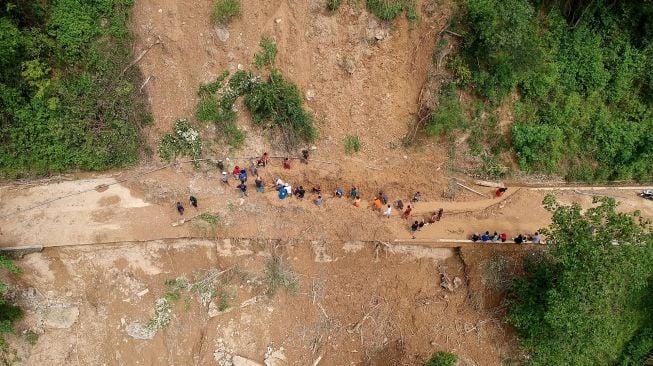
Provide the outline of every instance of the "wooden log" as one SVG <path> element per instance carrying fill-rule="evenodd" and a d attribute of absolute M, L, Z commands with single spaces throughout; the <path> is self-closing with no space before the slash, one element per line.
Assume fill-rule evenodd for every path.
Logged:
<path fill-rule="evenodd" d="M 486 187 L 499 188 L 505 188 L 505 187 L 504 183 L 500 182 L 494 182 L 488 181 L 476 180 L 475 183 L 477 185 Z"/>
<path fill-rule="evenodd" d="M 456 182 L 456 184 L 467 190 L 472 192 L 483 197 L 488 198 L 488 196 L 469 187 L 458 182 Z"/>

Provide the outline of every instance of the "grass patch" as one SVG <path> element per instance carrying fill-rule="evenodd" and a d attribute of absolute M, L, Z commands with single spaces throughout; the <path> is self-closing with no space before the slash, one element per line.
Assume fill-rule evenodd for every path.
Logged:
<path fill-rule="evenodd" d="M 267 289 L 266 293 L 270 296 L 274 296 L 279 289 L 284 289 L 291 294 L 296 294 L 299 289 L 299 285 L 295 275 L 283 262 L 281 257 L 274 255 L 266 262 L 265 273 L 265 282 L 267 285 Z"/>
<path fill-rule="evenodd" d="M 458 360 L 458 358 L 455 354 L 441 351 L 434 354 L 431 359 L 426 362 L 424 366 L 455 366 Z"/>
<path fill-rule="evenodd" d="M 214 23 L 225 26 L 229 24 L 233 19 L 239 17 L 241 14 L 241 6 L 239 0 L 217 0 L 214 4 L 212 9 L 211 16 Z"/>
<path fill-rule="evenodd" d="M 261 39 L 259 46 L 260 46 L 261 50 L 255 54 L 255 65 L 258 70 L 266 66 L 272 66 L 275 60 L 278 51 L 275 41 L 265 37 Z"/>
<path fill-rule="evenodd" d="M 412 15 L 417 21 L 417 19 L 415 7 L 413 2 L 409 0 L 366 0 L 367 9 L 372 13 L 382 20 L 386 21 L 390 21 L 394 19 L 405 10 L 411 9 Z"/>
<path fill-rule="evenodd" d="M 31 331 L 28 331 L 25 335 L 25 339 L 28 344 L 32 346 L 33 346 L 38 342 L 39 336 L 39 335 Z"/>
<path fill-rule="evenodd" d="M 347 135 L 344 139 L 344 144 L 345 152 L 347 155 L 351 155 L 354 153 L 359 152 L 360 148 L 360 144 L 359 139 L 357 136 L 351 135 Z"/>
<path fill-rule="evenodd" d="M 229 294 L 226 292 L 222 291 L 218 296 L 218 300 L 217 309 L 221 312 L 226 310 L 230 307 L 229 302 Z"/>

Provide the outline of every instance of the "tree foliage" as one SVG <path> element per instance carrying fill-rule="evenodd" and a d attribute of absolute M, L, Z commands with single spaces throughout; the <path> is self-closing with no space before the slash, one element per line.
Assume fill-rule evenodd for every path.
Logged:
<path fill-rule="evenodd" d="M 449 64 L 458 79 L 467 80 L 462 86 L 468 86 L 492 108 L 505 101 L 510 93 L 520 95 L 515 105 L 515 122 L 512 130 L 515 153 L 523 170 L 561 173 L 571 180 L 589 180 L 602 181 L 620 179 L 653 180 L 653 137 L 650 132 L 653 127 L 653 73 L 653 1 L 602 2 L 598 1 L 506 0 L 465 0 L 453 24 L 462 36 L 461 54 L 464 65 L 457 59 Z M 471 77 L 463 75 L 471 70 Z"/>
<path fill-rule="evenodd" d="M 612 365 L 623 359 L 637 359 L 651 351 L 652 338 L 653 310 L 650 306 L 653 293 L 653 237 L 650 224 L 636 212 L 629 214 L 616 212 L 616 202 L 610 198 L 595 198 L 595 206 L 583 212 L 580 205 L 562 206 L 549 195 L 544 202 L 553 219 L 549 229 L 544 232 L 550 247 L 549 254 L 527 257 L 525 264 L 526 277 L 514 281 L 508 321 L 518 329 L 522 344 L 530 356 L 529 365 Z"/>
<path fill-rule="evenodd" d="M 120 78 L 122 70 L 131 60 L 130 45 L 127 21 L 131 0 L 56 0 L 45 2 L 30 0 L 26 1 L 11 1 L 0 8 L 0 175 L 15 177 L 23 175 L 42 174 L 76 168 L 96 170 L 133 163 L 136 159 L 138 150 L 138 124 L 143 122 L 144 113 L 139 112 L 143 105 L 136 96 L 135 85 L 140 76 L 136 68 L 131 68 Z"/>

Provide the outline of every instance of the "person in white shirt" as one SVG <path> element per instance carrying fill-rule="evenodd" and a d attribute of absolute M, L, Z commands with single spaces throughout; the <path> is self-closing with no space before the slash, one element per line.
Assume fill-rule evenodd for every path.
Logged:
<path fill-rule="evenodd" d="M 388 204 L 386 209 L 383 214 L 385 216 L 389 218 L 390 218 L 392 210 L 392 208 L 390 204 Z"/>

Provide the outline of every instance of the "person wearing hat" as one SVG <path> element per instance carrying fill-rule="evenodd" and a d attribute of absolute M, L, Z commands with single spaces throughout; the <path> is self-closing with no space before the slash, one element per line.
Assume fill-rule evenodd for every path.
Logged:
<path fill-rule="evenodd" d="M 229 184 L 228 179 L 228 175 L 226 171 L 223 171 L 222 173 L 221 180 L 223 183 L 228 185 Z"/>

